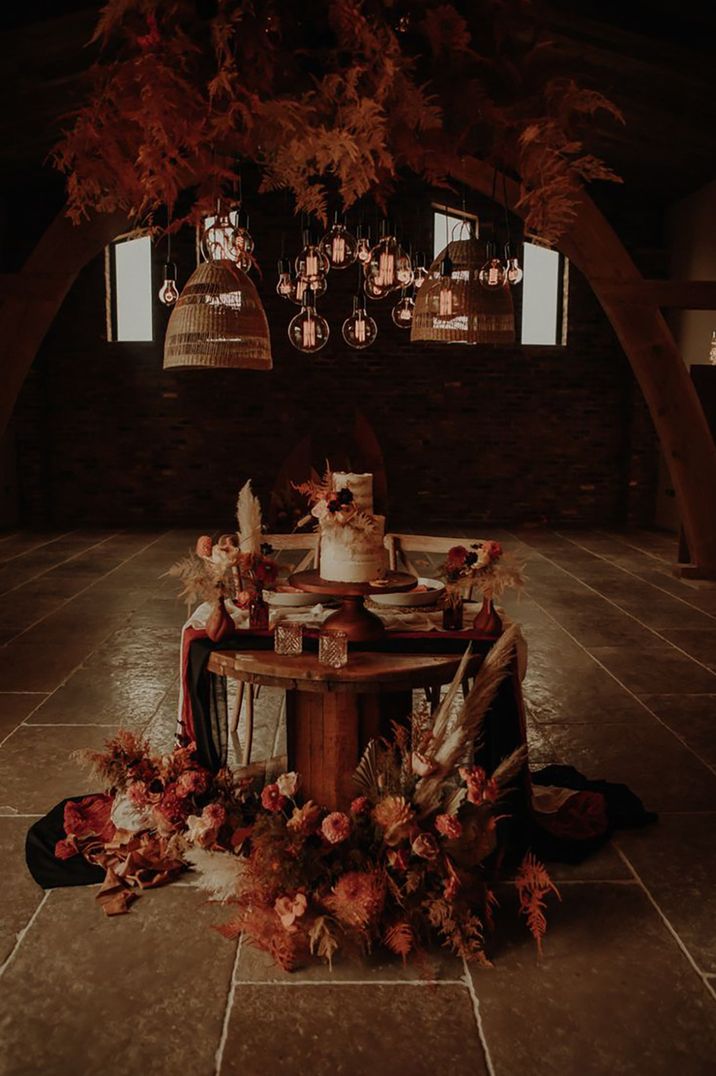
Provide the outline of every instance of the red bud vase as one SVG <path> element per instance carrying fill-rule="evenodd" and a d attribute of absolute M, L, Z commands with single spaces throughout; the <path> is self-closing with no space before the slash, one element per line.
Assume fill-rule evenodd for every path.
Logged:
<path fill-rule="evenodd" d="M 210 615 L 206 625 L 206 633 L 210 640 L 214 642 L 218 642 L 226 638 L 235 632 L 235 626 L 232 618 L 226 609 L 224 596 L 220 596 Z"/>
<path fill-rule="evenodd" d="M 498 636 L 502 634 L 503 630 L 503 625 L 501 619 L 495 610 L 492 597 L 484 594 L 482 606 L 474 621 L 473 626 L 475 630 L 490 636 Z"/>

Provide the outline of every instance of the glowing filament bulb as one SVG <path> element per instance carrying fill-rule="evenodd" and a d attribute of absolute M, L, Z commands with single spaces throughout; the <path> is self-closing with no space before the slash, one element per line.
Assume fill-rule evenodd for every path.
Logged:
<path fill-rule="evenodd" d="M 174 263 L 168 261 L 164 268 L 164 280 L 158 294 L 159 299 L 165 306 L 172 306 L 179 299 L 179 293 L 176 284 L 176 267 Z"/>
<path fill-rule="evenodd" d="M 395 266 L 395 258 L 393 253 L 389 251 L 382 251 L 379 256 L 378 271 L 376 281 L 379 287 L 391 287 L 394 282 Z"/>
<path fill-rule="evenodd" d="M 309 308 L 302 324 L 302 340 L 303 346 L 306 350 L 310 350 L 314 348 L 316 344 L 316 323 Z"/>

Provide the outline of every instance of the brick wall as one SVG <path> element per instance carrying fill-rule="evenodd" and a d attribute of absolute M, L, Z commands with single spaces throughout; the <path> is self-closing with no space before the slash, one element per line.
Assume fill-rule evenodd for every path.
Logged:
<path fill-rule="evenodd" d="M 237 487 L 251 475 L 259 492 L 267 495 L 289 450 L 311 432 L 317 459 L 336 456 L 349 437 L 356 406 L 368 418 L 383 450 L 388 478 L 390 522 L 394 528 L 431 524 L 444 526 L 534 522 L 581 525 L 651 522 L 656 451 L 653 429 L 623 353 L 589 288 L 573 268 L 570 273 L 569 340 L 566 348 L 479 347 L 411 345 L 408 333 L 391 325 L 390 303 L 370 304 L 379 326 L 379 340 L 366 352 L 353 352 L 341 341 L 340 324 L 350 309 L 355 271 L 333 272 L 321 309 L 331 323 L 332 337 L 324 350 L 311 358 L 292 349 L 285 329 L 296 308 L 275 296 L 275 264 L 285 232 L 288 251 L 298 246 L 297 226 L 278 211 L 279 200 L 264 199 L 251 217 L 264 277 L 259 285 L 271 327 L 274 371 L 162 371 L 163 309 L 157 310 L 156 344 L 111 344 L 104 339 L 104 284 L 102 259 L 90 264 L 79 278 L 47 338 L 26 383 L 15 416 L 21 521 L 37 525 L 229 524 Z M 182 282 L 193 264 L 189 236 L 177 258 Z M 414 232 L 426 231 L 430 213 L 424 210 Z"/>

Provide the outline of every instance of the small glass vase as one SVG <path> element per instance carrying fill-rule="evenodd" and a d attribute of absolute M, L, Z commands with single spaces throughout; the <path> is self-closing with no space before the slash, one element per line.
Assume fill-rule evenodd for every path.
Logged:
<path fill-rule="evenodd" d="M 460 590 L 458 589 L 447 588 L 445 604 L 443 610 L 442 626 L 444 631 L 459 631 L 463 630 L 464 599 Z"/>
<path fill-rule="evenodd" d="M 268 630 L 269 624 L 269 607 L 263 596 L 263 590 L 259 587 L 256 591 L 249 605 L 249 626 L 251 630 L 261 631 Z"/>

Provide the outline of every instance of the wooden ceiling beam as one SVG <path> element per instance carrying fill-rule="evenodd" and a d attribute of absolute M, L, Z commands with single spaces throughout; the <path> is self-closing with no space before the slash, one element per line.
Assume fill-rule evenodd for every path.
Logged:
<path fill-rule="evenodd" d="M 716 281 L 654 280 L 650 279 L 628 280 L 601 279 L 594 277 L 591 282 L 612 303 L 622 306 L 657 306 L 663 308 L 701 310 L 716 310 Z"/>

